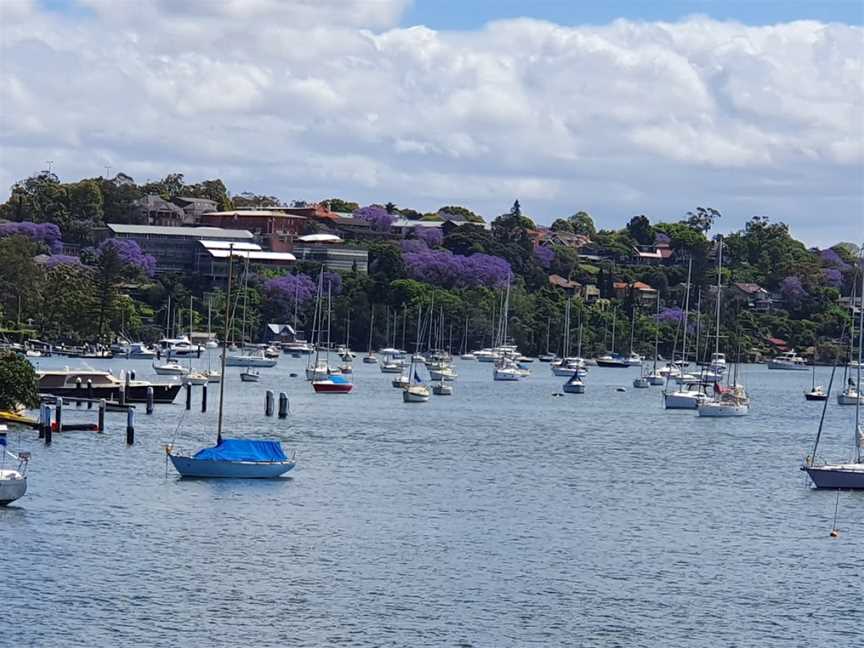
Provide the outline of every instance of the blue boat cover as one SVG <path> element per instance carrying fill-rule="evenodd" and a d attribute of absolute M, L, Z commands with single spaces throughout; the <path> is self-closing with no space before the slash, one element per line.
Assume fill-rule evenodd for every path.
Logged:
<path fill-rule="evenodd" d="M 223 438 L 221 443 L 214 447 L 202 449 L 194 455 L 194 459 L 209 461 L 244 461 L 273 462 L 288 461 L 280 443 L 276 441 L 267 441 Z"/>
<path fill-rule="evenodd" d="M 329 377 L 332 383 L 337 384 L 349 384 L 350 381 L 345 377 L 341 375 L 336 374 Z"/>

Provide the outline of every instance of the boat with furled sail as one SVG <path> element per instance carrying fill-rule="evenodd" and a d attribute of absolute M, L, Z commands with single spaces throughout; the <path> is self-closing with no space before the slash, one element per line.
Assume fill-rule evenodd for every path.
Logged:
<path fill-rule="evenodd" d="M 279 477 L 295 467 L 294 455 L 289 459 L 278 441 L 231 438 L 222 438 L 225 381 L 221 380 L 220 385 L 216 446 L 204 448 L 192 455 L 186 455 L 176 450 L 173 443 L 166 446 L 165 451 L 168 458 L 182 478 L 257 479 L 267 479 Z M 230 244 L 228 255 L 228 276 L 224 339 L 228 340 L 228 333 L 230 325 L 230 302 L 232 283 L 233 244 Z M 221 373 L 224 377 L 226 368 L 226 354 L 222 353 Z"/>

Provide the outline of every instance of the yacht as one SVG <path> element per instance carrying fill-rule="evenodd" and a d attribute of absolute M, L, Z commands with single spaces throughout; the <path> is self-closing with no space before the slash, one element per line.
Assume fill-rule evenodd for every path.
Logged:
<path fill-rule="evenodd" d="M 807 369 L 804 359 L 796 354 L 794 350 L 790 350 L 768 361 L 768 368 L 776 370 L 789 370 L 806 371 Z"/>
<path fill-rule="evenodd" d="M 152 387 L 155 403 L 172 403 L 181 388 L 180 382 L 158 383 L 141 380 L 132 380 L 126 381 L 116 377 L 108 371 L 89 369 L 80 369 L 74 370 L 67 367 L 59 370 L 37 371 L 39 381 L 38 388 L 39 392 L 70 398 L 78 397 L 118 400 L 121 389 L 125 388 L 125 397 L 127 402 L 147 402 L 147 389 Z"/>
<path fill-rule="evenodd" d="M 267 368 L 274 367 L 278 361 L 274 358 L 267 357 L 265 351 L 260 349 L 256 350 L 247 349 L 239 353 L 228 353 L 226 360 L 227 366 L 251 367 L 260 368 Z"/>
<path fill-rule="evenodd" d="M 175 360 L 168 360 L 167 362 L 158 365 L 154 363 L 153 368 L 157 375 L 172 376 L 184 376 L 190 372 L 189 368 L 185 367 Z"/>
<path fill-rule="evenodd" d="M 177 338 L 163 338 L 158 341 L 158 348 L 161 355 L 181 357 L 192 356 L 199 356 L 204 349 L 199 345 L 191 343 L 188 337 L 184 336 Z"/>

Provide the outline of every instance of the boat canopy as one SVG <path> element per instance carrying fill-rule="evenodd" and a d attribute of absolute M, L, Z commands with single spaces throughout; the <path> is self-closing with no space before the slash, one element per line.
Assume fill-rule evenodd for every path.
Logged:
<path fill-rule="evenodd" d="M 193 457 L 198 460 L 212 461 L 276 462 L 288 461 L 280 443 L 276 441 L 233 439 L 223 438 L 221 443 L 217 446 L 200 450 Z"/>
<path fill-rule="evenodd" d="M 330 381 L 334 384 L 348 384 L 351 382 L 344 376 L 337 374 L 329 376 Z"/>

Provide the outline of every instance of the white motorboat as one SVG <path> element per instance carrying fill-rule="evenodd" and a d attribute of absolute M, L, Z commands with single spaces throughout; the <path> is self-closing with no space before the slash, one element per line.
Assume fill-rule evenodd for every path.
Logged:
<path fill-rule="evenodd" d="M 195 386 L 203 386 L 209 382 L 209 378 L 205 373 L 197 371 L 188 372 L 182 379 L 184 384 L 189 384 Z"/>
<path fill-rule="evenodd" d="M 476 361 L 476 356 L 472 353 L 468 352 L 470 353 L 465 353 L 460 356 L 460 359 L 465 360 Z"/>
<path fill-rule="evenodd" d="M 430 378 L 434 381 L 453 381 L 459 376 L 452 367 L 447 366 L 434 368 L 427 366 L 427 368 L 430 374 Z"/>
<path fill-rule="evenodd" d="M 633 384 L 634 388 L 649 388 L 651 384 L 646 376 L 641 376 L 633 379 Z"/>
<path fill-rule="evenodd" d="M 518 367 L 505 362 L 503 363 L 496 363 L 496 366 L 493 371 L 493 379 L 496 381 L 518 381 L 522 376 L 521 372 Z"/>
<path fill-rule="evenodd" d="M 808 370 L 804 359 L 796 354 L 794 350 L 790 350 L 768 361 L 768 368 L 776 370 L 787 370 L 806 371 Z"/>
<path fill-rule="evenodd" d="M 643 361 L 643 357 L 637 353 L 632 352 L 627 356 L 626 361 L 629 366 L 641 366 Z"/>
<path fill-rule="evenodd" d="M 191 343 L 188 337 L 184 336 L 176 338 L 162 338 L 158 343 L 160 354 L 169 357 L 177 357 L 196 356 L 200 355 L 203 349 L 201 346 Z"/>
<path fill-rule="evenodd" d="M 282 347 L 283 353 L 308 355 L 314 352 L 314 347 L 304 340 L 295 340 L 295 341 L 283 343 Z"/>
<path fill-rule="evenodd" d="M 479 362 L 491 363 L 495 362 L 499 355 L 492 349 L 487 348 L 479 351 L 474 352 L 475 359 Z"/>
<path fill-rule="evenodd" d="M 268 358 L 265 354 L 265 350 L 246 350 L 239 353 L 228 353 L 226 360 L 226 366 L 233 366 L 244 367 L 267 368 L 274 367 L 277 363 L 276 358 Z"/>
<path fill-rule="evenodd" d="M 398 378 L 394 378 L 391 383 L 394 388 L 403 389 L 407 388 L 410 383 L 408 376 L 402 373 Z"/>
<path fill-rule="evenodd" d="M 362 362 L 366 364 L 375 364 L 379 363 L 377 358 L 374 354 L 370 352 L 368 355 L 364 356 Z"/>
<path fill-rule="evenodd" d="M 259 382 L 260 378 L 260 373 L 256 370 L 251 368 L 247 368 L 239 374 L 242 382 Z"/>
<path fill-rule="evenodd" d="M 153 368 L 157 375 L 172 376 L 184 376 L 189 373 L 189 369 L 174 360 L 170 360 L 166 362 L 158 365 L 154 363 Z"/>
<path fill-rule="evenodd" d="M 116 356 L 122 356 L 128 359 L 147 359 L 151 360 L 156 357 L 156 351 L 140 341 L 133 343 L 112 345 L 112 349 Z M 114 350 L 115 346 L 119 347 L 119 350 Z"/>

